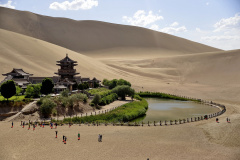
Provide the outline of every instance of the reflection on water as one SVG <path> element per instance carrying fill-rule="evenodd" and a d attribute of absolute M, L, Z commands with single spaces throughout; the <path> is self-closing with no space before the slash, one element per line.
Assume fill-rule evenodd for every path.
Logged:
<path fill-rule="evenodd" d="M 155 98 L 145 98 L 148 102 L 149 106 L 148 111 L 147 111 L 145 116 L 135 119 L 134 122 L 141 122 L 141 121 L 145 122 L 145 123 L 149 121 L 152 122 L 154 121 L 175 120 L 200 116 L 205 116 L 203 115 L 214 113 L 220 111 L 216 107 L 212 107 L 207 105 L 200 104 L 190 101 L 182 101 L 165 99 Z"/>

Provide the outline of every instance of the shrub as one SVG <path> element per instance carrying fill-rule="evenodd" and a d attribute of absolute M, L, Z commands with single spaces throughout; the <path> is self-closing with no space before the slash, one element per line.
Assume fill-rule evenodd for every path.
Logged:
<path fill-rule="evenodd" d="M 164 93 L 156 92 L 141 92 L 137 94 L 140 95 L 142 97 L 155 97 L 169 99 L 173 99 L 177 100 L 186 101 L 190 100 L 191 101 L 195 101 L 200 102 L 200 100 L 195 100 L 186 98 L 173 95 Z"/>
<path fill-rule="evenodd" d="M 101 99 L 100 103 L 98 104 L 103 105 L 109 104 L 116 100 L 118 97 L 119 96 L 115 93 L 111 93 L 111 94 L 102 98 Z"/>
<path fill-rule="evenodd" d="M 43 98 L 42 104 L 40 108 L 40 111 L 43 116 L 47 118 L 48 117 L 50 116 L 48 115 L 51 115 L 53 108 L 56 107 L 56 103 L 51 99 L 49 98 L 45 98 L 44 100 Z"/>
<path fill-rule="evenodd" d="M 112 89 L 116 87 L 116 86 L 123 85 L 127 85 L 131 87 L 131 83 L 123 79 L 118 79 L 120 80 L 116 79 L 110 80 L 110 81 L 106 79 L 103 80 L 103 85 L 108 86 L 109 86 L 109 89 Z"/>
<path fill-rule="evenodd" d="M 69 90 L 67 89 L 63 91 L 59 94 L 63 97 L 68 97 L 69 95 Z"/>
<path fill-rule="evenodd" d="M 127 85 L 120 85 L 122 86 L 118 86 L 113 89 L 112 92 L 115 93 L 120 97 L 121 97 L 122 100 L 125 100 L 126 95 L 131 96 L 133 96 L 135 93 L 134 89 L 131 88 Z"/>
<path fill-rule="evenodd" d="M 96 94 L 93 99 L 91 103 L 94 103 L 96 107 L 100 102 L 101 98 L 101 96 L 99 94 Z"/>
<path fill-rule="evenodd" d="M 106 86 L 109 86 L 110 85 L 110 81 L 106 79 L 103 79 L 103 80 L 102 84 Z"/>
<path fill-rule="evenodd" d="M 40 96 L 41 84 L 31 84 L 27 86 L 26 93 L 25 91 L 26 98 L 39 98 Z"/>

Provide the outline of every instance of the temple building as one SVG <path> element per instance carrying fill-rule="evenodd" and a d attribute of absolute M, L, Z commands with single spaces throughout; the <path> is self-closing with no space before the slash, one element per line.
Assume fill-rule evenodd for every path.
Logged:
<path fill-rule="evenodd" d="M 43 79 L 48 78 L 52 79 L 54 84 L 54 88 L 55 92 L 63 90 L 67 88 L 71 91 L 72 91 L 73 87 L 73 85 L 80 84 L 86 82 L 88 83 L 90 88 L 94 88 L 94 84 L 97 83 L 99 84 L 102 81 L 97 80 L 95 77 L 91 80 L 90 78 L 81 78 L 81 76 L 75 76 L 81 73 L 77 73 L 76 69 L 74 69 L 74 66 L 77 66 L 77 61 L 75 61 L 69 58 L 67 53 L 66 57 L 59 61 L 58 60 L 56 65 L 60 66 L 60 70 L 59 68 L 57 72 L 54 73 L 58 75 L 59 76 L 47 77 L 32 77 L 33 74 L 30 74 L 25 72 L 21 69 L 16 69 L 14 68 L 11 72 L 1 75 L 7 76 L 0 84 L 0 85 L 4 82 L 8 80 L 12 80 L 19 86 L 25 90 L 28 84 L 33 84 L 42 83 Z"/>
<path fill-rule="evenodd" d="M 34 74 L 30 74 L 25 72 L 21 69 L 12 68 L 14 69 L 10 72 L 5 74 L 1 74 L 4 76 L 8 76 L 0 83 L 1 84 L 9 80 L 13 80 L 18 86 L 24 89 L 28 86 L 27 85 L 31 83 L 29 80 L 29 76 L 31 76 Z"/>

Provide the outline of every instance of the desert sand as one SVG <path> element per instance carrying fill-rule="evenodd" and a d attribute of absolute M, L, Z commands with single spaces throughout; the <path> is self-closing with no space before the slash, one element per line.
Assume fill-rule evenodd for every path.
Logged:
<path fill-rule="evenodd" d="M 6 122 L 0 122 L 0 155 L 1 159 L 107 159 L 207 159 L 240 159 L 240 126 L 239 122 L 240 118 L 240 73 L 240 50 L 224 51 L 177 37 L 137 27 L 126 26 L 93 21 L 76 21 L 63 18 L 55 18 L 37 15 L 32 13 L 0 8 L 0 21 L 5 23 L 0 23 L 0 73 L 7 73 L 13 68 L 22 68 L 27 72 L 32 73 L 36 76 L 53 76 L 57 70 L 56 61 L 62 59 L 67 52 L 70 58 L 78 61 L 77 71 L 84 77 L 103 79 L 123 78 L 131 82 L 136 91 L 142 90 L 163 92 L 215 101 L 226 106 L 227 111 L 219 117 L 221 123 L 216 123 L 214 119 L 175 126 L 159 127 L 130 127 L 102 126 L 98 127 L 88 126 L 74 126 L 69 129 L 67 126 L 59 127 L 59 138 L 55 139 L 55 131 L 47 127 L 43 129 L 38 127 L 34 131 L 20 128 L 19 122 L 15 122 L 15 127 L 11 129 L 11 124 Z M 62 133 L 68 137 L 68 141 L 65 146 L 61 141 Z M 103 143 L 97 143 L 97 134 L 103 134 Z M 81 141 L 77 141 L 77 132 L 81 132 Z M 226 123 L 227 116 L 231 119 L 231 123 Z M 0 74 L 0 79 L 5 78 Z"/>

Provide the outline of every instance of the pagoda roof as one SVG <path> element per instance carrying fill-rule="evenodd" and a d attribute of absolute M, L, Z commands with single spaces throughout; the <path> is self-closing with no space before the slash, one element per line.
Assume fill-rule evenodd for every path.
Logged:
<path fill-rule="evenodd" d="M 12 75 L 15 76 L 31 76 L 34 74 L 30 74 L 24 71 L 22 70 L 24 69 L 20 69 L 12 68 L 14 69 L 10 72 L 5 74 L 1 74 L 4 76 Z"/>
<path fill-rule="evenodd" d="M 59 61 L 56 62 L 60 63 L 67 62 L 73 63 L 77 63 L 77 61 L 74 61 L 68 57 L 68 54 L 66 54 L 66 57 Z"/>

